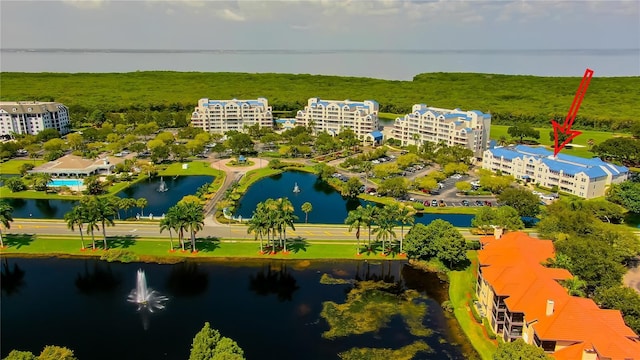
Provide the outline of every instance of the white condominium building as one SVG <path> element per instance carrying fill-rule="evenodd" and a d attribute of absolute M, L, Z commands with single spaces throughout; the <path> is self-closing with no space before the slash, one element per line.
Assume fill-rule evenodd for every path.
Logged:
<path fill-rule="evenodd" d="M 258 123 L 260 127 L 273 127 L 273 123 L 272 108 L 269 106 L 266 98 L 260 98 L 253 100 L 212 100 L 204 98 L 198 101 L 198 105 L 192 114 L 191 121 L 192 126 L 201 128 L 205 131 L 211 133 L 224 133 L 231 130 L 244 131 L 245 126 L 252 126 Z"/>
<path fill-rule="evenodd" d="M 58 130 L 60 134 L 66 134 L 69 132 L 70 124 L 68 108 L 62 104 L 54 102 L 20 101 L 22 102 L 0 102 L 0 135 L 21 134 L 29 134 L 34 135 L 46 129 L 52 128 Z"/>
<path fill-rule="evenodd" d="M 317 134 L 325 131 L 333 135 L 338 134 L 342 128 L 351 128 L 360 140 L 365 140 L 366 136 L 372 132 L 378 130 L 378 117 L 379 105 L 376 101 L 370 100 L 366 100 L 361 102 L 346 100 L 342 101 L 330 100 L 322 100 L 318 98 L 310 98 L 307 105 L 304 109 L 297 112 L 296 119 L 297 125 L 302 126 L 307 126 L 312 125 L 314 133 Z"/>
<path fill-rule="evenodd" d="M 442 142 L 449 146 L 461 145 L 473 151 L 475 156 L 480 158 L 488 146 L 491 121 L 491 115 L 475 110 L 470 111 L 454 110 L 430 107 L 424 104 L 414 104 L 411 113 L 402 117 L 396 118 L 392 134 L 394 138 L 401 141 L 403 146 L 427 142 L 438 143 Z"/>
<path fill-rule="evenodd" d="M 561 153 L 554 157 L 553 152 L 541 147 L 533 147 L 521 145 L 502 147 L 486 150 L 483 157 L 482 168 L 494 171 L 500 171 L 505 174 L 549 188 L 557 186 L 560 191 L 572 194 L 587 199 L 604 196 L 606 190 L 609 185 L 623 182 L 628 178 L 629 170 L 625 167 L 605 162 L 598 158 L 589 159 L 566 155 Z"/>

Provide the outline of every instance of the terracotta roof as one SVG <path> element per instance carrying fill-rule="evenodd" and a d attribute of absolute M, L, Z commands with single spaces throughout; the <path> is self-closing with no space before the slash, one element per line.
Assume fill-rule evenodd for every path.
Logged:
<path fill-rule="evenodd" d="M 524 313 L 525 321 L 533 327 L 538 337 L 542 340 L 574 342 L 576 343 L 552 354 L 557 360 L 582 359 L 583 354 L 596 352 L 599 357 L 614 360 L 632 360 L 640 359 L 640 338 L 624 323 L 621 313 L 616 310 L 601 309 L 590 299 L 569 296 L 566 291 L 557 281 L 572 278 L 570 273 L 563 269 L 546 268 L 541 263 L 554 256 L 552 241 L 535 239 L 522 232 L 507 233 L 499 239 L 492 236 L 480 238 L 484 248 L 478 252 L 478 256 L 483 278 L 490 283 L 495 295 L 506 296 L 505 303 L 510 312 Z M 548 299 L 553 301 L 553 314 L 546 316 Z"/>

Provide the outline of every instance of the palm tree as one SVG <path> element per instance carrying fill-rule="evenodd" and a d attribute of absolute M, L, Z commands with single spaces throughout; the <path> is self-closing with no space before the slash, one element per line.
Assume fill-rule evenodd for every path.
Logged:
<path fill-rule="evenodd" d="M 368 231 L 368 246 L 370 252 L 371 250 L 371 227 L 374 223 L 376 216 L 378 212 L 378 208 L 368 203 L 362 210 L 362 219 L 363 225 L 367 227 Z"/>
<path fill-rule="evenodd" d="M 185 221 L 186 226 L 190 232 L 191 244 L 192 252 L 197 252 L 196 245 L 195 236 L 197 232 L 203 229 L 204 225 L 204 210 L 201 204 L 192 202 L 188 202 L 183 204 L 184 209 Z"/>
<path fill-rule="evenodd" d="M 360 255 L 360 230 L 364 223 L 364 215 L 362 206 L 359 206 L 354 210 L 349 211 L 347 218 L 345 220 L 345 224 L 349 225 L 348 231 L 351 232 L 355 227 L 356 231 L 355 235 L 357 240 L 357 255 Z"/>
<path fill-rule="evenodd" d="M 0 203 L 0 225 L 4 226 L 7 229 L 11 228 L 10 227 L 10 223 L 14 221 L 12 215 L 13 209 L 10 205 L 3 201 L 1 202 Z M 0 227 L 0 247 L 4 247 L 3 239 L 2 235 L 1 226 Z"/>
<path fill-rule="evenodd" d="M 247 233 L 255 233 L 255 237 L 256 241 L 259 235 L 260 238 L 260 254 L 264 253 L 263 248 L 263 236 L 266 232 L 268 235 L 268 225 L 267 218 L 268 214 L 266 212 L 264 203 L 258 203 L 256 209 L 253 213 L 252 218 L 248 222 Z"/>
<path fill-rule="evenodd" d="M 310 202 L 306 202 L 301 205 L 301 209 L 305 214 L 305 223 L 308 223 L 308 213 L 312 211 L 313 208 L 311 203 Z"/>
<path fill-rule="evenodd" d="M 587 140 L 588 149 L 591 150 L 595 144 L 595 140 L 590 138 L 590 139 Z"/>
<path fill-rule="evenodd" d="M 144 216 L 144 209 L 148 204 L 148 202 L 146 198 L 138 198 L 136 202 L 137 207 L 139 207 L 141 211 L 141 216 Z"/>
<path fill-rule="evenodd" d="M 368 177 L 369 173 L 372 169 L 373 168 L 373 164 L 369 161 L 364 161 L 361 166 L 362 171 L 366 172 L 365 173 L 365 181 L 369 182 L 368 181 Z"/>
<path fill-rule="evenodd" d="M 501 135 L 497 141 L 497 144 L 501 146 L 504 146 L 508 144 L 508 139 L 505 135 Z"/>
<path fill-rule="evenodd" d="M 96 249 L 94 233 L 94 230 L 98 230 L 100 229 L 98 225 L 99 221 L 97 206 L 95 198 L 91 197 L 87 197 L 82 199 L 79 205 L 84 221 L 87 225 L 87 231 L 90 233 L 92 241 L 92 249 L 95 250 Z"/>
<path fill-rule="evenodd" d="M 170 251 L 174 252 L 173 247 L 172 231 L 174 224 L 175 218 L 168 213 L 165 216 L 160 222 L 160 233 L 161 233 L 165 230 L 169 230 L 170 240 Z"/>
<path fill-rule="evenodd" d="M 116 215 L 118 207 L 117 208 L 118 200 L 115 196 L 111 197 L 104 197 L 96 199 L 96 207 L 98 220 L 101 222 L 102 228 L 104 247 L 105 251 L 108 248 L 106 236 L 106 226 L 114 226 L 113 217 Z"/>
<path fill-rule="evenodd" d="M 383 210 L 377 213 L 375 217 L 375 221 L 378 226 L 373 232 L 377 234 L 376 239 L 378 242 L 382 238 L 382 248 L 383 256 L 385 253 L 385 240 L 395 239 L 396 235 L 393 229 L 395 226 L 395 216 L 393 206 L 386 205 Z"/>
<path fill-rule="evenodd" d="M 299 219 L 294 213 L 294 208 L 292 204 L 289 199 L 285 197 L 286 198 L 279 198 L 277 201 L 278 226 L 283 235 L 283 250 L 285 253 L 287 252 L 286 247 L 287 238 L 286 237 L 286 231 L 287 227 L 291 227 L 295 232 L 295 227 L 294 222 Z"/>
<path fill-rule="evenodd" d="M 402 254 L 403 252 L 403 247 L 404 233 L 403 229 L 405 225 L 413 225 L 415 222 L 415 218 L 414 216 L 416 212 L 412 207 L 406 206 L 397 207 L 394 215 L 396 221 L 400 222 L 401 227 L 401 231 L 400 246 L 399 253 Z"/>
<path fill-rule="evenodd" d="M 65 214 L 64 218 L 67 223 L 68 228 L 75 231 L 76 226 L 79 230 L 81 239 L 81 249 L 85 251 L 85 246 L 83 236 L 83 226 L 85 222 L 84 213 L 83 215 L 82 205 L 76 205 L 73 209 Z"/>
<path fill-rule="evenodd" d="M 186 222 L 182 214 L 184 213 L 181 203 L 179 203 L 169 208 L 165 217 L 168 221 L 170 228 L 174 230 L 178 236 L 179 241 L 181 245 L 181 249 L 184 253 L 185 249 L 184 242 L 184 231 L 186 228 Z M 172 246 L 172 239 L 171 244 Z"/>

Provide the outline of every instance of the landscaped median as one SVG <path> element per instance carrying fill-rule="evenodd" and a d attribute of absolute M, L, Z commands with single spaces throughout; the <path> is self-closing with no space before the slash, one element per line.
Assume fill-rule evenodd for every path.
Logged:
<path fill-rule="evenodd" d="M 356 256 L 356 246 L 355 241 L 326 241 L 318 240 L 288 241 L 287 246 L 288 254 L 279 251 L 275 254 L 264 253 L 260 255 L 260 240 L 232 239 L 198 239 L 196 243 L 197 253 L 192 253 L 188 251 L 182 252 L 179 243 L 174 236 L 173 247 L 174 251 L 170 251 L 170 242 L 168 237 L 156 237 L 115 236 L 106 238 L 111 251 L 125 252 L 137 256 L 139 261 L 156 262 L 178 262 L 187 259 L 211 260 L 232 258 L 239 259 L 247 258 L 304 260 L 319 259 L 327 260 L 332 259 L 406 260 L 406 257 L 393 254 L 382 257 L 379 251 L 363 252 L 360 256 Z M 96 234 L 96 251 L 91 249 L 91 236 L 84 236 L 85 250 L 81 250 L 81 241 L 79 236 L 67 236 L 16 234 L 4 234 L 3 238 L 6 247 L 0 250 L 0 254 L 4 255 L 27 256 L 80 256 L 101 257 L 107 253 L 103 248 L 103 237 Z"/>

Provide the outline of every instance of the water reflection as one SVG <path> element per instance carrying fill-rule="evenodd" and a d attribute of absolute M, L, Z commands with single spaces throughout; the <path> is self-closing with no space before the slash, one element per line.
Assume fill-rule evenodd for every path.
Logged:
<path fill-rule="evenodd" d="M 167 286 L 168 290 L 172 295 L 179 296 L 196 296 L 205 292 L 208 285 L 208 274 L 200 269 L 199 265 L 194 262 L 184 262 L 173 266 L 171 271 L 167 280 Z"/>
<path fill-rule="evenodd" d="M 42 199 L 36 199 L 35 201 L 35 205 L 38 210 L 42 215 L 42 217 L 47 218 L 54 218 L 58 210 L 58 207 L 51 204 L 50 200 Z"/>
<path fill-rule="evenodd" d="M 3 260 L 2 267 L 0 273 L 0 287 L 3 293 L 9 296 L 15 294 L 19 293 L 20 288 L 25 285 L 24 279 L 25 271 L 20 268 L 17 263 L 18 262 L 14 263 L 12 269 L 10 266 L 7 258 L 5 257 Z"/>
<path fill-rule="evenodd" d="M 90 271 L 88 266 L 89 260 L 85 260 L 84 269 L 84 273 L 78 273 L 75 282 L 76 287 L 83 293 L 87 295 L 91 295 L 97 293 L 111 292 L 117 289 L 121 282 L 121 280 L 119 276 L 113 273 L 109 263 L 92 262 L 94 270 Z"/>
<path fill-rule="evenodd" d="M 250 290 L 261 296 L 267 296 L 271 294 L 275 294 L 279 301 L 291 301 L 294 292 L 300 288 L 297 285 L 296 280 L 287 270 L 287 265 L 283 263 L 279 264 L 278 269 L 273 269 L 272 264 L 270 263 L 265 266 L 263 265 L 260 271 L 254 276 L 250 276 Z"/>

